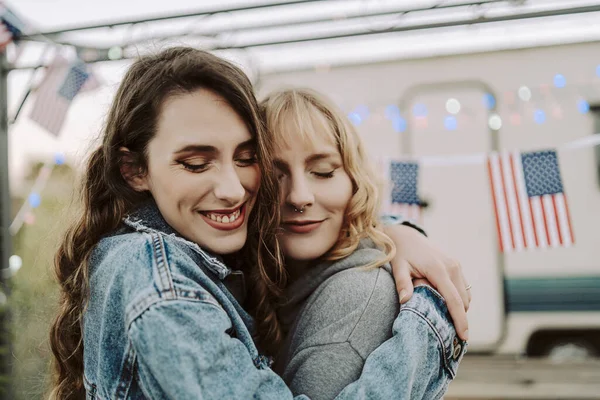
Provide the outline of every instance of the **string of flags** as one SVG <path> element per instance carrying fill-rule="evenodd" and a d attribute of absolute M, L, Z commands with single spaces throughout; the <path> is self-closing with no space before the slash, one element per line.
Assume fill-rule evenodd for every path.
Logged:
<path fill-rule="evenodd" d="M 419 170 L 421 166 L 484 165 L 487 169 L 496 223 L 499 251 L 506 253 L 531 249 L 541 249 L 571 246 L 575 244 L 575 237 L 566 195 L 561 175 L 558 150 L 570 150 L 600 146 L 600 133 L 567 143 L 558 149 L 523 152 L 519 151 L 483 153 L 454 156 L 427 156 L 414 159 L 393 159 L 379 160 L 386 183 L 382 204 L 383 213 L 400 214 L 409 219 L 420 221 L 423 204 L 418 194 Z"/>
<path fill-rule="evenodd" d="M 0 1 L 0 53 L 11 43 L 19 40 L 25 28 L 25 23 L 18 18 L 13 12 Z"/>
<path fill-rule="evenodd" d="M 58 54 L 47 68 L 46 74 L 44 78 L 37 89 L 36 101 L 30 114 L 30 119 L 52 134 L 58 136 L 64 123 L 68 111 L 73 100 L 79 93 L 95 89 L 99 87 L 99 81 L 81 60 L 77 60 L 70 62 L 65 58 Z"/>

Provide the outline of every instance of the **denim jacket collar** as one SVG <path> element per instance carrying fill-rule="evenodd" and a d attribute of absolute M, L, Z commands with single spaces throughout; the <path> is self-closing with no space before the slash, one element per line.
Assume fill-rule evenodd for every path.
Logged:
<path fill-rule="evenodd" d="M 200 255 L 203 260 L 205 265 L 222 280 L 226 278 L 232 271 L 222 261 L 220 257 L 212 255 L 200 247 L 199 245 L 184 238 L 165 221 L 156 204 L 152 199 L 141 205 L 123 219 L 123 223 L 127 226 L 139 232 L 157 233 L 163 235 L 172 237 L 181 243 L 187 246 Z"/>

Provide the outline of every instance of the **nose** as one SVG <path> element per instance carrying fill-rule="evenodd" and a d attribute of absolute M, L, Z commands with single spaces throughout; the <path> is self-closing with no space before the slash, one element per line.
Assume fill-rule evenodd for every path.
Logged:
<path fill-rule="evenodd" d="M 292 174 L 289 179 L 288 184 L 284 186 L 286 191 L 285 196 L 286 203 L 292 208 L 298 210 L 302 210 L 306 207 L 311 206 L 314 202 L 314 195 L 309 184 L 303 174 L 299 174 L 295 176 Z"/>
<path fill-rule="evenodd" d="M 231 166 L 223 166 L 217 178 L 214 191 L 215 196 L 229 207 L 239 205 L 244 199 L 246 191 L 242 184 L 235 168 L 232 164 Z"/>

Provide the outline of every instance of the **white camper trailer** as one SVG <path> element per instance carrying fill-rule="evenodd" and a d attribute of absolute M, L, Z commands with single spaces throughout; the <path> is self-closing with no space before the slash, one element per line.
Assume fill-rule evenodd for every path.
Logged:
<path fill-rule="evenodd" d="M 600 354 L 600 153 L 589 139 L 600 130 L 600 114 L 596 114 L 594 104 L 600 105 L 600 42 L 373 63 L 321 67 L 307 70 L 271 74 L 260 78 L 260 93 L 284 86 L 312 87 L 328 95 L 352 117 L 372 157 L 396 157 L 408 155 L 422 161 L 419 177 L 419 196 L 429 204 L 422 212 L 421 222 L 432 239 L 446 251 L 460 259 L 472 288 L 473 300 L 470 311 L 470 352 L 577 358 Z M 557 148 L 574 241 L 572 245 L 501 252 L 488 170 L 485 155 L 493 151 L 528 151 Z M 395 125 L 385 110 L 398 106 L 403 119 Z"/>

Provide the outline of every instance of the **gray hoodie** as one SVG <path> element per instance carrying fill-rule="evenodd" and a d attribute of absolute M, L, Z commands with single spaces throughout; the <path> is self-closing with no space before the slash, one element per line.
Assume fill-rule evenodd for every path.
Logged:
<path fill-rule="evenodd" d="M 396 289 L 389 265 L 367 270 L 361 267 L 383 256 L 383 252 L 375 248 L 369 240 L 363 240 L 355 252 L 342 260 L 322 263 L 308 270 L 305 274 L 286 289 L 287 301 L 278 312 L 287 336 L 284 346 L 275 366 L 293 392 L 306 394 L 313 400 L 332 399 L 346 386 L 359 378 L 365 361 L 371 352 L 392 336 L 392 326 L 400 308 Z"/>

